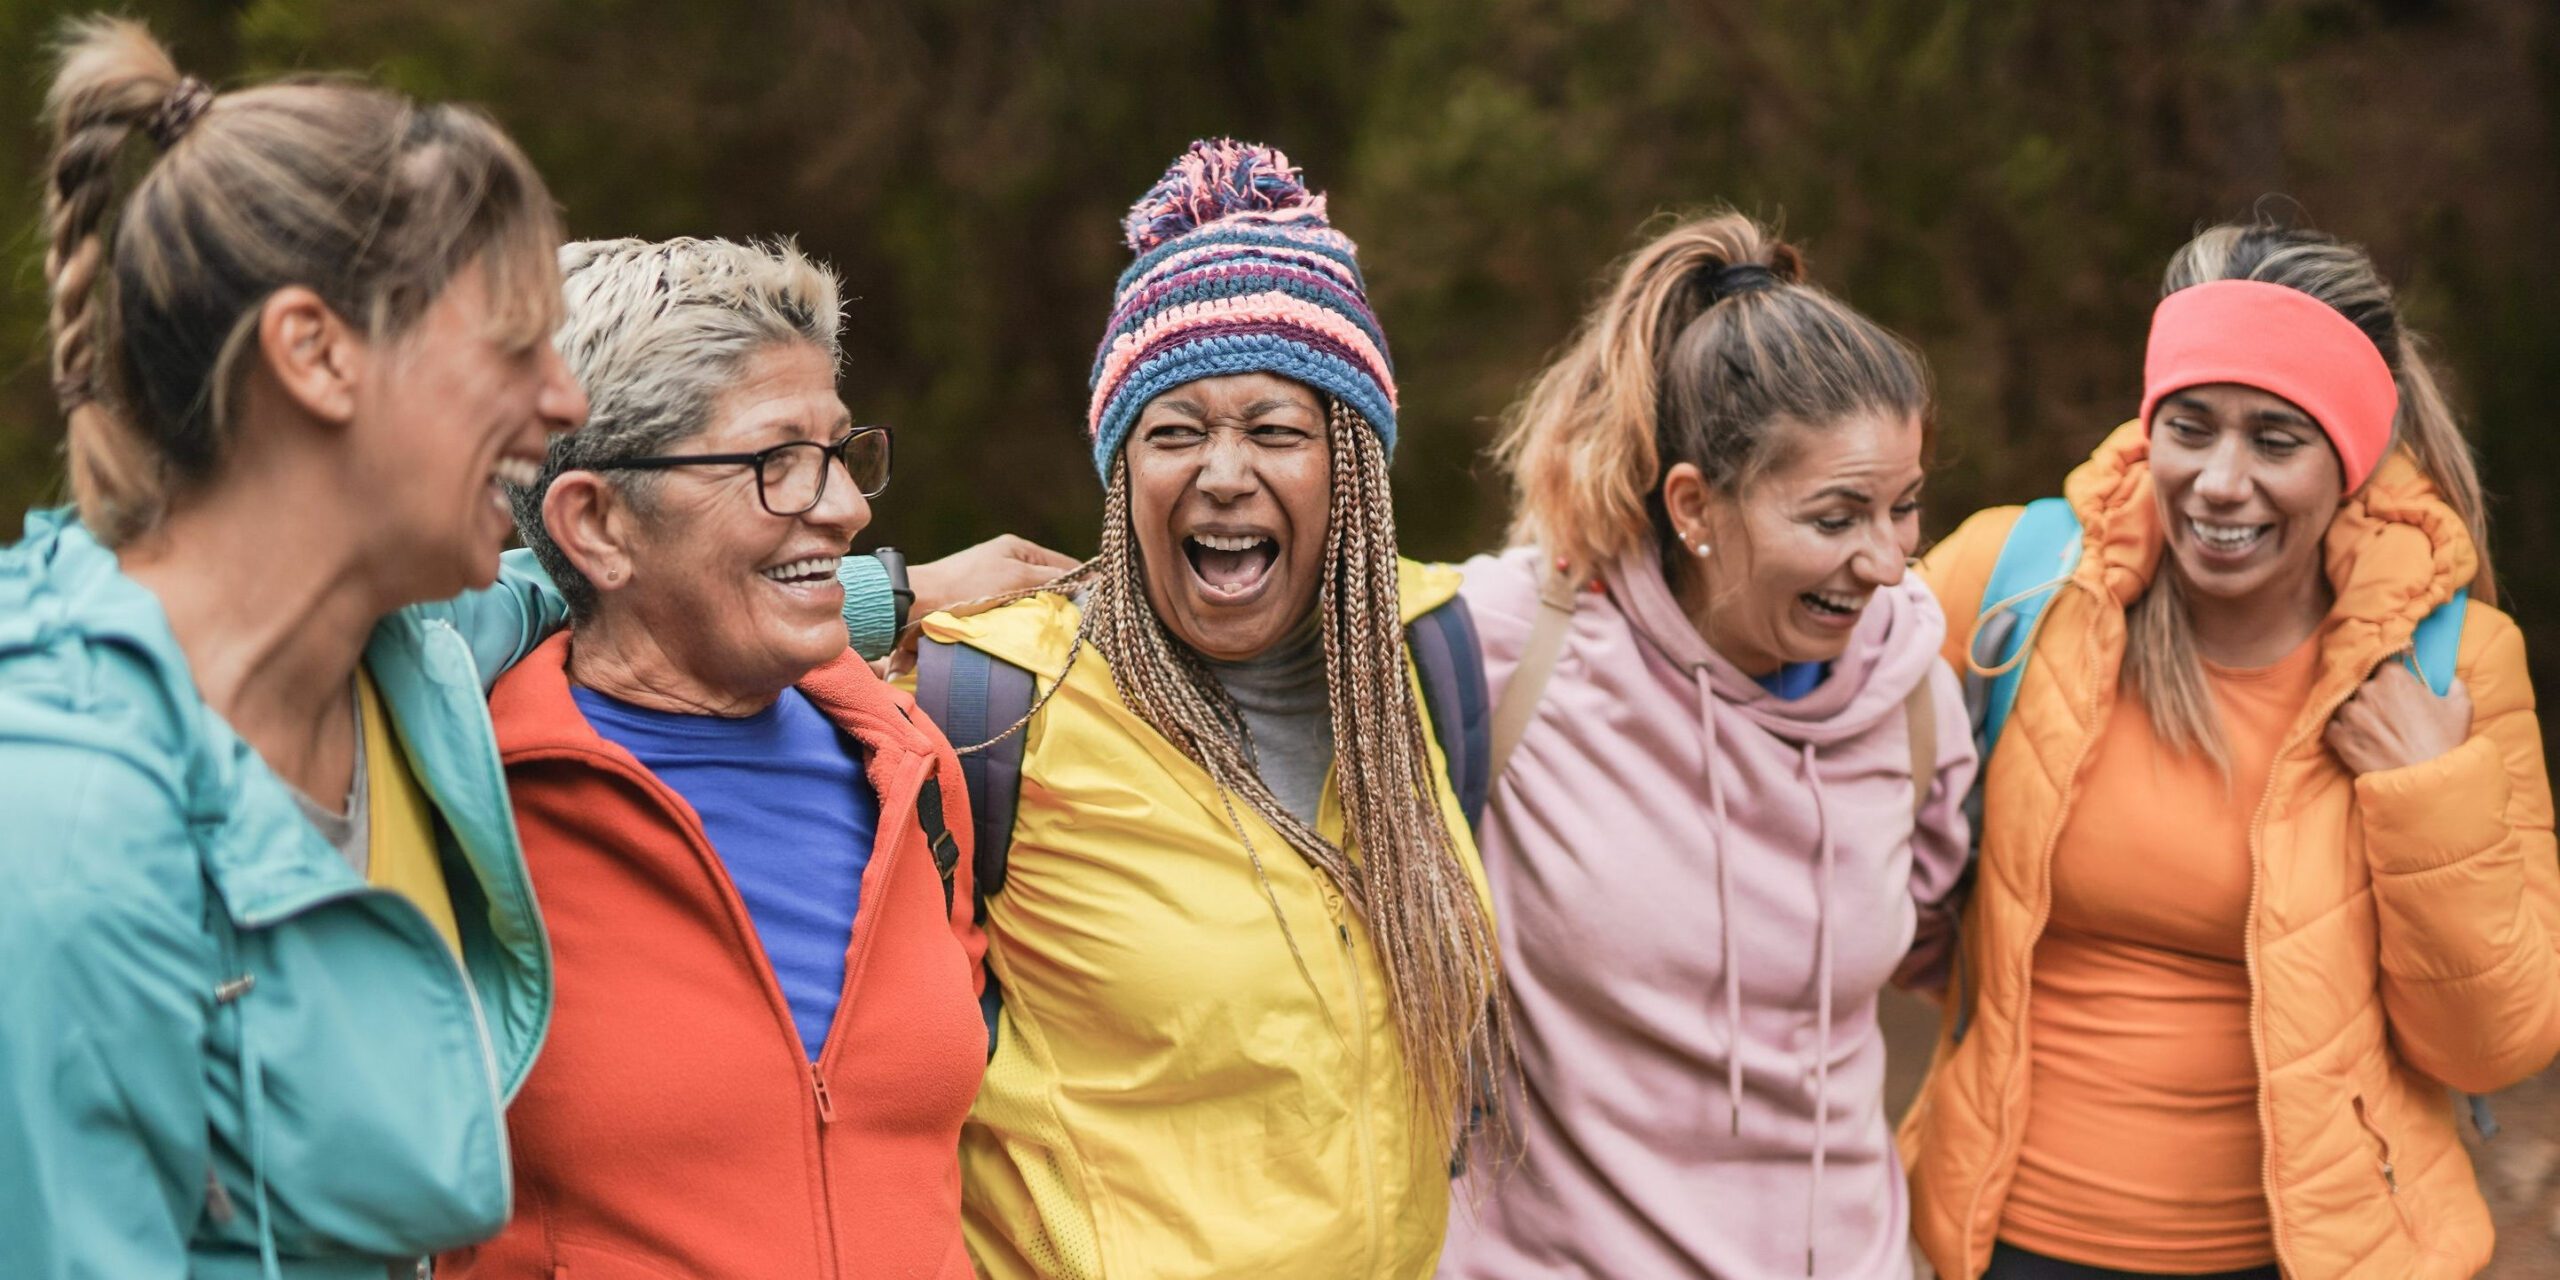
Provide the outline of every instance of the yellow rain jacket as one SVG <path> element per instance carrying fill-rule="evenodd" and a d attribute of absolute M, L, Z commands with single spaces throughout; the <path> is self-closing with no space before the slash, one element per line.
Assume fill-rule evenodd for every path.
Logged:
<path fill-rule="evenodd" d="M 973 1258 L 988 1277 L 1218 1277 L 1418 1280 L 1434 1271 L 1448 1214 L 1450 1150 L 1421 1134 L 1375 948 L 1339 892 L 1246 805 L 1233 805 L 1268 880 L 1267 894 L 1209 776 L 1120 700 L 1102 656 L 1088 646 L 1059 691 L 1028 724 L 1008 878 L 987 904 L 988 966 L 1004 994 L 995 1053 L 962 1140 L 965 1233 Z M 1041 595 L 969 617 L 933 616 L 923 629 L 1037 673 L 1044 691 L 1066 665 L 1079 614 L 1068 600 Z M 1408 622 L 1457 594 L 1456 570 L 1402 564 L 1401 611 Z M 1487 894 L 1477 854 L 1434 743 L 1442 812 L 1480 897 Z M 1329 778 L 1317 827 L 1341 841 L 1345 818 Z"/>
<path fill-rule="evenodd" d="M 2435 761 L 2353 777 L 2323 745 L 2324 725 L 2375 668 L 2406 646 L 2417 622 L 2474 575 L 2470 536 L 2404 451 L 2390 456 L 2334 519 L 2323 544 L 2335 601 L 2321 637 L 2317 682 L 2254 804 L 2247 946 L 2266 1190 L 2280 1267 L 2294 1280 L 2446 1280 L 2475 1274 L 2491 1257 L 2492 1223 L 2458 1137 L 2448 1088 L 2492 1092 L 2540 1071 L 2560 1049 L 2560 859 L 2555 859 L 2552 800 L 2519 629 L 2503 612 L 2470 601 L 2455 666 L 2475 705 L 2470 739 Z M 2083 558 L 2049 605 L 2006 730 L 1988 765 L 1981 860 L 1963 934 L 1965 990 L 1976 1019 L 1960 1046 L 1943 1025 L 1929 1076 L 1899 1135 L 1912 1186 L 1914 1235 L 1941 1277 L 1977 1277 L 1991 1254 L 2027 1111 L 2030 965 L 2050 905 L 2052 856 L 2086 762 L 2115 702 L 2126 639 L 2125 611 L 2158 572 L 2163 546 L 2140 423 L 2127 423 L 2067 480 L 2066 492 L 2086 531 Z M 1948 659 L 1958 663 L 1997 555 L 2018 516 L 2015 507 L 1978 515 L 1931 552 L 1922 568 L 1950 617 Z"/>

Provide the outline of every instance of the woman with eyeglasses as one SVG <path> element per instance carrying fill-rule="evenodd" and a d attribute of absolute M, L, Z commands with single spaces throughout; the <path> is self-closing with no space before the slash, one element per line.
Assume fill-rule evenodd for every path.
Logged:
<path fill-rule="evenodd" d="M 976 986 L 982 942 L 972 918 L 965 791 L 944 737 L 849 649 L 837 565 L 890 476 L 887 429 L 853 426 L 838 393 L 838 282 L 790 245 L 623 240 L 575 244 L 563 251 L 568 316 L 557 342 L 594 406 L 587 428 L 552 445 L 538 482 L 515 491 L 518 528 L 565 598 L 572 622 L 496 683 L 490 706 L 534 885 L 549 918 L 560 991 L 545 1052 L 508 1115 L 519 1175 L 514 1219 L 494 1241 L 445 1257 L 440 1275 L 970 1276 L 960 1228 L 959 1134 L 987 1057 Z"/>

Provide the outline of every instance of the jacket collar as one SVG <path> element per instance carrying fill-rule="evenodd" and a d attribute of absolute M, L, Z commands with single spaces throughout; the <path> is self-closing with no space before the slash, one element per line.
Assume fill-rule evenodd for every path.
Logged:
<path fill-rule="evenodd" d="M 490 692 L 490 711 L 498 731 L 502 759 L 509 765 L 530 759 L 603 755 L 637 768 L 626 752 L 597 733 L 575 702 L 566 669 L 574 637 L 566 631 L 551 636 L 504 676 Z M 906 755 L 931 755 L 935 740 L 906 713 L 904 699 L 876 676 L 856 652 L 849 650 L 810 672 L 794 684 L 828 719 L 870 751 Z"/>

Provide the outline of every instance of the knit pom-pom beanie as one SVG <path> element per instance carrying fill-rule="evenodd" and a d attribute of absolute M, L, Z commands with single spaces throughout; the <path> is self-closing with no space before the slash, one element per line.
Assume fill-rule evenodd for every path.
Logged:
<path fill-rule="evenodd" d="M 1145 405 L 1170 389 L 1207 377 L 1261 372 L 1291 379 L 1353 408 L 1377 431 L 1386 450 L 1394 446 L 1396 394 L 1388 347 L 1367 302 L 1352 240 L 1330 227 L 1323 195 L 1311 191 L 1283 153 L 1267 146 L 1222 139 L 1195 142 L 1134 205 L 1122 223 L 1126 242 L 1138 257 L 1119 279 L 1112 314 L 1091 373 L 1088 430 L 1097 472 L 1104 475 Z"/>

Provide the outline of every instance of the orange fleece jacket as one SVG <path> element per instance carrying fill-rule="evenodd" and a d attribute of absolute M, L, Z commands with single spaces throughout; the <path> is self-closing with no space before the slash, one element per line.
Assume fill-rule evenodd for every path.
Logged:
<path fill-rule="evenodd" d="M 850 653 L 812 672 L 797 687 L 863 747 L 882 811 L 849 949 L 846 983 L 819 1062 L 811 1064 L 748 915 L 691 807 L 620 747 L 596 734 L 572 700 L 565 668 L 571 637 L 555 636 L 496 685 L 490 704 L 535 889 L 551 928 L 559 999 L 542 1055 L 508 1115 L 517 1175 L 515 1215 L 497 1238 L 439 1261 L 446 1280 L 732 1276 L 965 1278 L 971 1275 L 960 1232 L 959 1130 L 981 1079 L 988 1041 L 975 999 L 984 940 L 972 921 L 968 808 L 956 758 L 939 730 Z M 949 901 L 917 812 L 926 779 L 939 780 L 944 826 L 959 846 Z"/>

